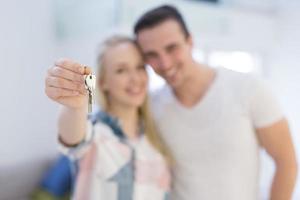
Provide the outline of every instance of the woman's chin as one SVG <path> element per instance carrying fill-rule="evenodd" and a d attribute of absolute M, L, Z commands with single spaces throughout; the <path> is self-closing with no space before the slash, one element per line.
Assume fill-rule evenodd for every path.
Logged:
<path fill-rule="evenodd" d="M 144 102 L 145 99 L 144 98 L 142 99 L 136 99 L 128 101 L 127 104 L 128 106 L 135 107 L 137 108 L 142 106 Z"/>

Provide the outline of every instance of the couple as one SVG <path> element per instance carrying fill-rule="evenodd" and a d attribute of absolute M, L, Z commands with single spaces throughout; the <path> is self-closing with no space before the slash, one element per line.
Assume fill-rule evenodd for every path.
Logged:
<path fill-rule="evenodd" d="M 264 148 L 275 161 L 276 169 L 270 193 L 270 199 L 286 200 L 291 199 L 297 171 L 294 149 L 287 123 L 276 101 L 262 82 L 248 75 L 241 74 L 224 69 L 213 69 L 196 62 L 192 57 L 193 40 L 178 10 L 171 6 L 165 5 L 153 9 L 144 14 L 137 22 L 134 28 L 136 40 L 120 36 L 114 36 L 106 40 L 98 57 L 97 90 L 102 98 L 100 103 L 102 110 L 87 120 L 87 95 L 84 85 L 84 75 L 90 73 L 90 69 L 74 61 L 65 59 L 57 62 L 49 69 L 46 79 L 46 94 L 53 100 L 63 105 L 59 120 L 59 139 L 65 153 L 78 162 L 79 166 L 73 198 L 85 200 L 91 199 L 148 200 L 168 199 L 183 200 L 251 200 L 258 199 L 259 159 L 259 148 Z M 144 62 L 151 65 L 155 72 L 165 79 L 168 84 L 151 96 L 151 110 L 148 106 L 147 90 L 148 78 Z"/>

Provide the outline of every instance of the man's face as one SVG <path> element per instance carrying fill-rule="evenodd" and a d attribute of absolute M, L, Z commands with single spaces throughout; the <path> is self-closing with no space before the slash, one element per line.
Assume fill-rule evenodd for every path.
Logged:
<path fill-rule="evenodd" d="M 147 28 L 140 31 L 137 35 L 137 39 L 145 57 L 146 62 L 151 65 L 155 72 L 165 79 L 171 87 L 175 88 L 179 86 L 188 79 L 190 71 L 190 67 L 193 61 L 192 56 L 192 41 L 191 37 L 186 38 L 181 27 L 175 20 L 167 20 L 151 28 Z"/>

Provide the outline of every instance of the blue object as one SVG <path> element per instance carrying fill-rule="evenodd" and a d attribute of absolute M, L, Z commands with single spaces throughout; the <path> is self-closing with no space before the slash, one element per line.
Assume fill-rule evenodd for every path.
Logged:
<path fill-rule="evenodd" d="M 60 197 L 64 196 L 66 194 L 71 192 L 72 183 L 71 162 L 66 156 L 62 155 L 61 155 L 55 163 L 49 170 L 45 175 L 45 176 L 42 181 L 41 185 L 43 189 L 44 189 L 55 196 Z"/>

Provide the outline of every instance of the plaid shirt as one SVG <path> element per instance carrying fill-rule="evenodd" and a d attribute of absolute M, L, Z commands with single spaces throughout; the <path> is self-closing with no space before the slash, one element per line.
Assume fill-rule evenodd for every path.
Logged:
<path fill-rule="evenodd" d="M 169 194 L 171 178 L 169 169 L 162 155 L 155 149 L 152 146 L 143 134 L 134 145 L 130 144 L 126 139 L 116 119 L 103 112 L 98 112 L 89 122 L 87 134 L 85 140 L 76 147 L 70 148 L 60 145 L 61 151 L 79 164 L 79 169 L 76 175 L 75 189 L 73 196 L 73 200 L 165 200 L 169 199 Z"/>

